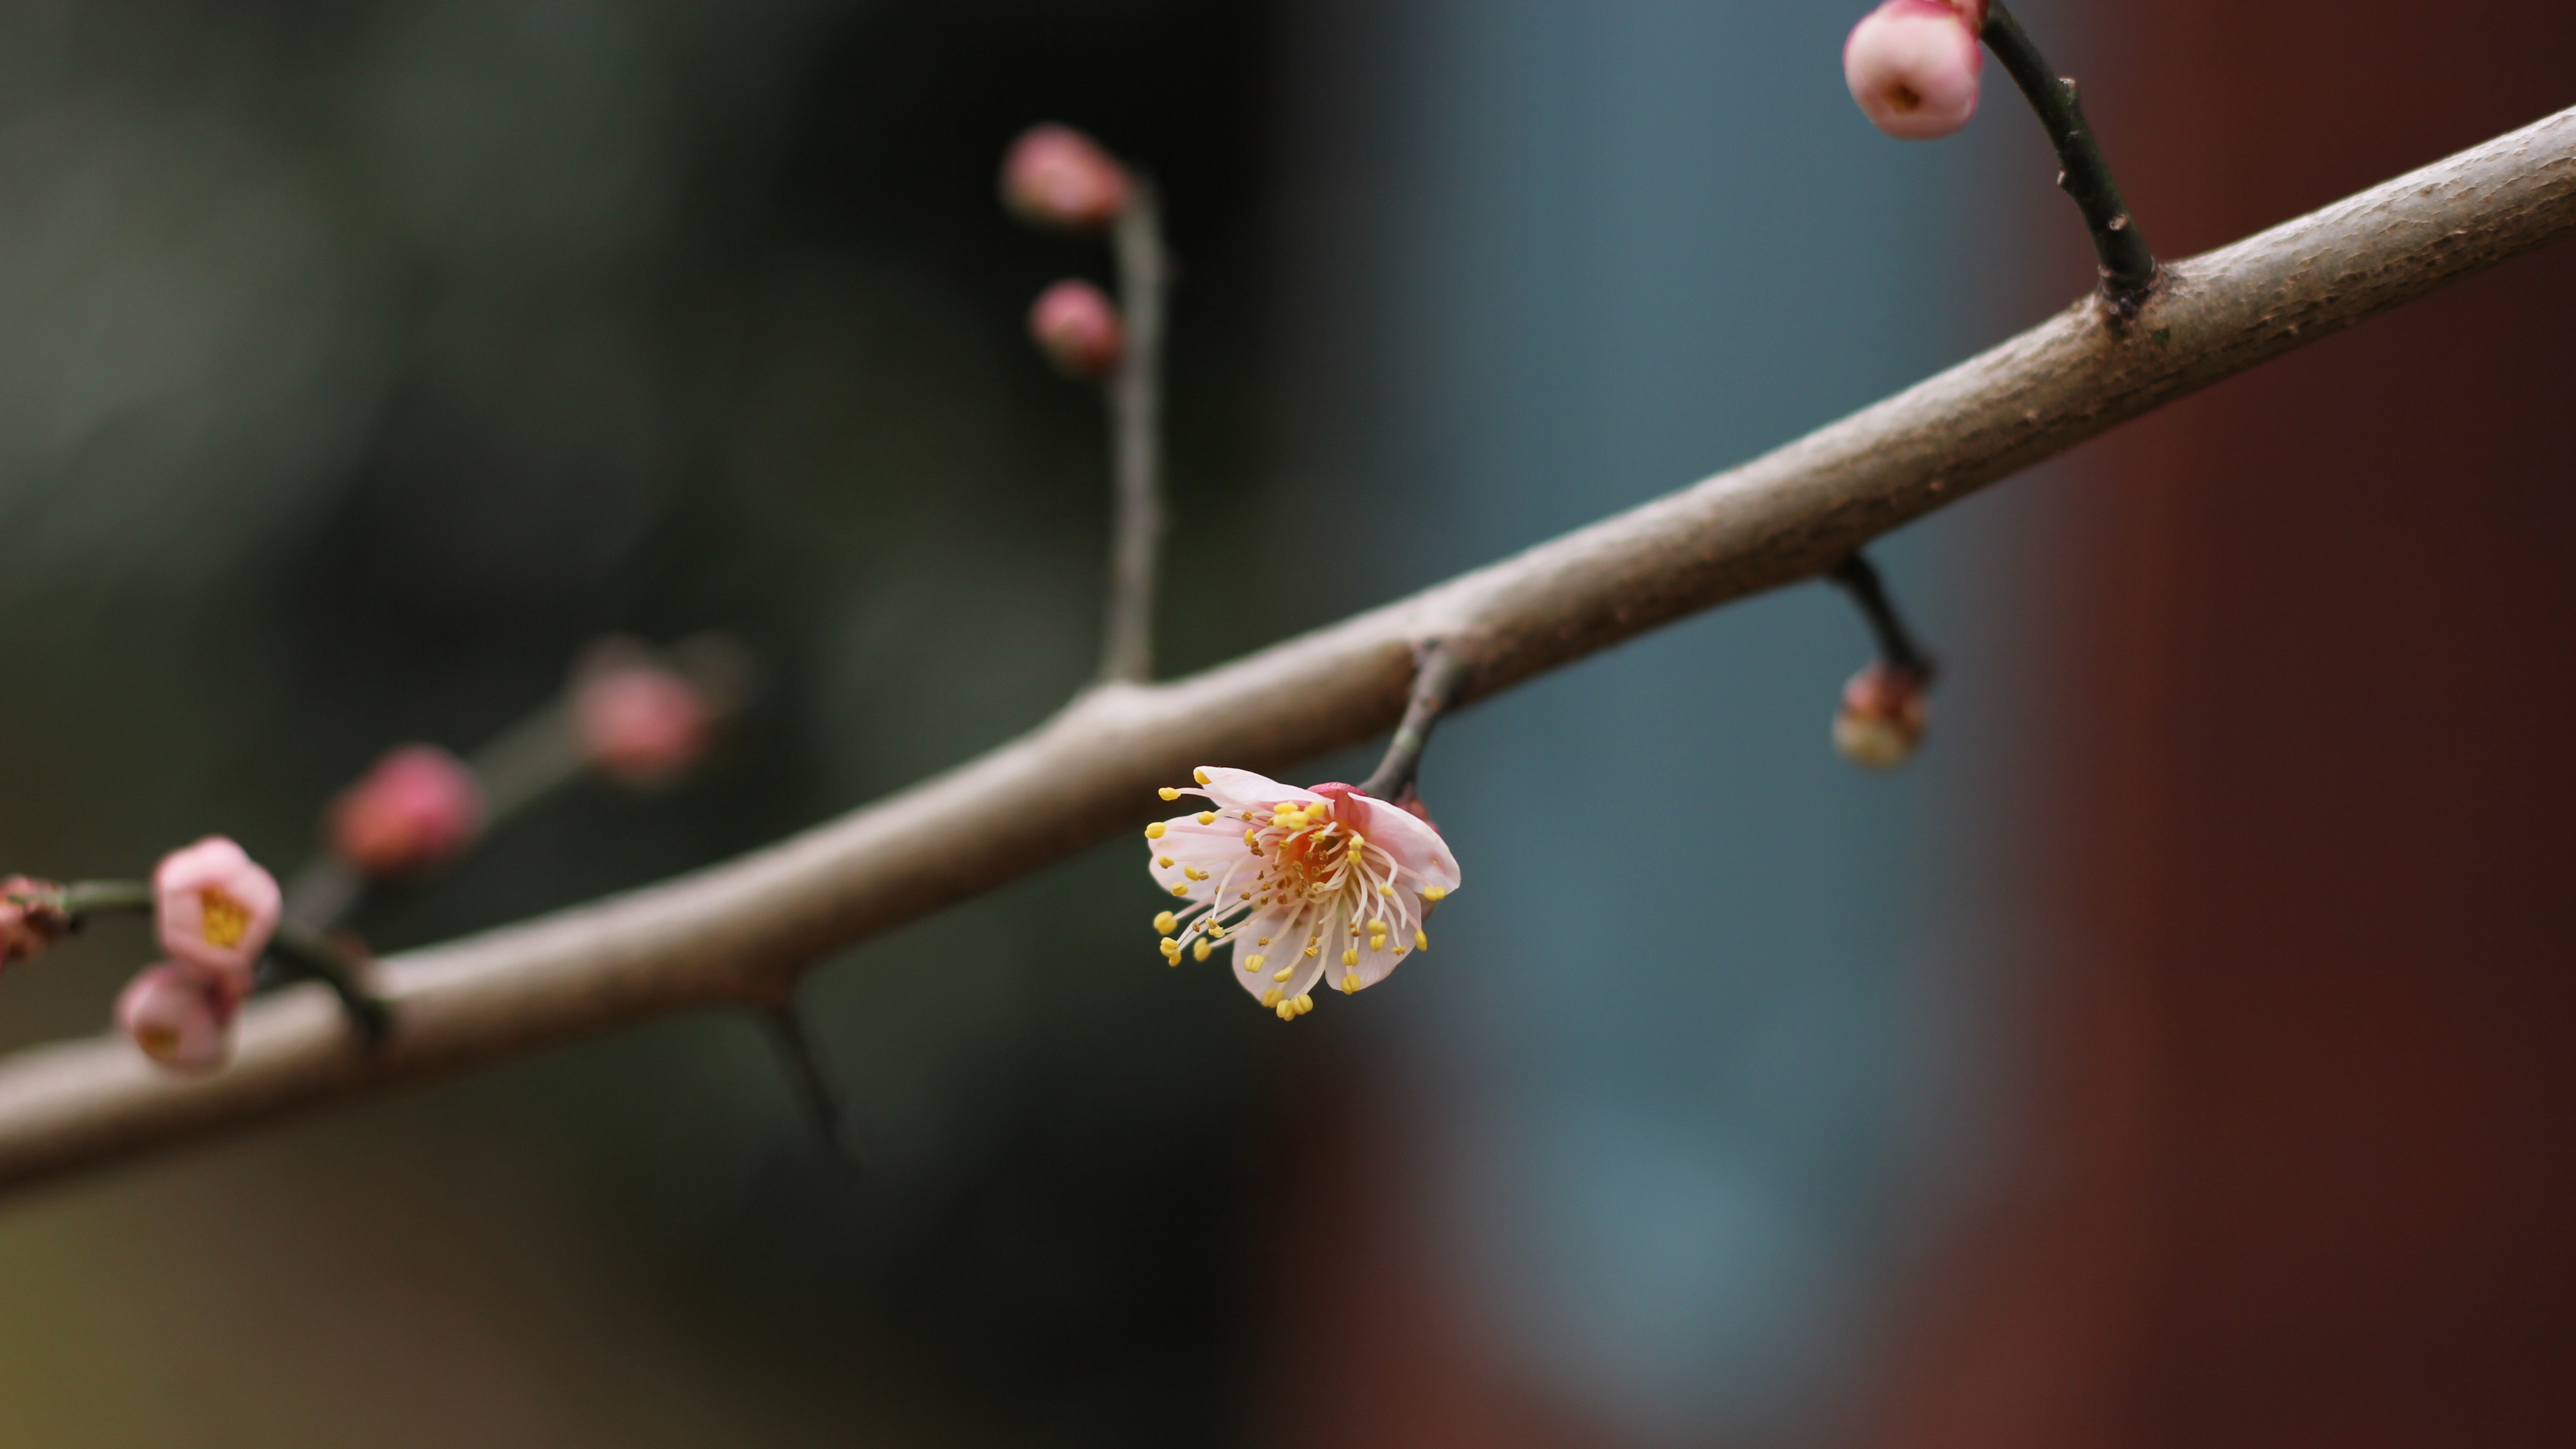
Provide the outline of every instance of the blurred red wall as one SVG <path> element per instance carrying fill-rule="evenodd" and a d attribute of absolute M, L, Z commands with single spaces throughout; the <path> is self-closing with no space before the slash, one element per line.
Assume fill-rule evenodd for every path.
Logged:
<path fill-rule="evenodd" d="M 2073 459 L 2049 661 L 2054 745 L 2033 764 L 2032 899 L 2040 911 L 2024 1139 L 2007 1202 L 1939 1276 L 1876 1437 L 1892 1447 L 2576 1444 L 2576 958 L 2569 937 L 2576 787 L 2576 609 L 2567 557 L 2576 540 L 2576 248 L 2561 247 L 2404 309 L 2113 434 Z M 2213 246 L 2576 102 L 2576 8 L 2527 0 L 2439 7 L 2172 0 L 2096 6 L 2088 101 L 2150 237 L 2166 256 Z"/>

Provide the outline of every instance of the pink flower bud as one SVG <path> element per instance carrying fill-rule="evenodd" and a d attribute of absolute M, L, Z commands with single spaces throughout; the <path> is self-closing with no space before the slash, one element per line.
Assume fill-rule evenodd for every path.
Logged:
<path fill-rule="evenodd" d="M 433 745 L 415 744 L 397 748 L 380 759 L 367 775 L 340 795 L 330 808 L 326 826 L 332 848 L 360 873 L 378 880 L 418 874 L 450 863 L 469 850 L 484 824 L 482 790 L 471 769 L 450 753 Z"/>
<path fill-rule="evenodd" d="M 1833 727 L 1834 744 L 1845 757 L 1870 769 L 1889 770 L 1903 764 L 1918 747 L 1926 725 L 1926 681 L 1916 672 L 1876 661 L 1855 674 L 1847 683 Z"/>
<path fill-rule="evenodd" d="M 201 978 L 180 965 L 163 962 L 138 974 L 120 994 L 115 1010 L 116 1023 L 150 1059 L 176 1070 L 207 1073 L 224 1065 L 232 1052 L 232 1025 L 240 999 L 224 985 Z"/>
<path fill-rule="evenodd" d="M 1080 232 L 1095 231 L 1108 225 L 1126 208 L 1130 186 L 1124 169 L 1089 137 L 1064 125 L 1041 123 L 1019 136 L 1007 154 L 1000 183 L 1005 206 L 1028 222 Z"/>
<path fill-rule="evenodd" d="M 182 967 L 209 981 L 221 983 L 237 997 L 248 993 L 253 968 L 278 927 L 283 897 L 276 880 L 229 838 L 213 836 L 163 858 L 153 876 L 159 942 Z"/>
<path fill-rule="evenodd" d="M 63 905 L 61 885 L 16 875 L 0 881 L 0 968 L 16 961 L 34 959 L 70 927 Z"/>
<path fill-rule="evenodd" d="M 642 786 L 663 783 L 693 764 L 707 749 L 713 712 L 704 693 L 691 680 L 657 663 L 642 648 L 627 641 L 612 641 L 596 650 L 576 672 L 572 702 L 573 729 L 581 748 L 594 767 L 620 783 Z"/>
<path fill-rule="evenodd" d="M 1983 55 L 1979 42 L 1985 0 L 1957 6 L 1942 0 L 1888 0 L 1856 25 L 1845 47 L 1844 64 L 1848 89 L 1875 127 L 1898 139 L 1927 140 L 1952 134 L 1967 124 L 1977 108 Z"/>
<path fill-rule="evenodd" d="M 1116 367 L 1124 348 L 1124 328 L 1115 306 L 1095 285 L 1078 279 L 1059 282 L 1040 296 L 1029 315 L 1029 331 L 1042 352 L 1065 375 L 1086 381 L 1103 377 Z"/>

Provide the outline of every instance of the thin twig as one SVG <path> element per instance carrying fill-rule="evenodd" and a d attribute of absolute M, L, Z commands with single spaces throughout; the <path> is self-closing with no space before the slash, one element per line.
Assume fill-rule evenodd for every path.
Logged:
<path fill-rule="evenodd" d="M 285 990 L 244 1009 L 233 1065 L 205 1080 L 173 1077 L 111 1037 L 37 1048 L 0 1062 L 0 1185 L 20 1186 L 304 1108 L 461 1070 L 680 1011 L 773 1001 L 823 956 L 1045 867 L 1150 818 L 1155 786 L 1210 760 L 1276 770 L 1393 727 L 1422 641 L 1439 640 L 1475 666 L 1464 698 L 1485 696 L 1707 607 L 1822 574 L 1869 539 L 2175 399 L 2576 231 L 2576 110 L 2570 110 L 2209 255 L 2174 263 L 2132 329 L 2103 329 L 2094 298 L 1944 373 L 1742 466 L 1413 596 L 1167 685 L 1094 688 L 1034 732 L 896 795 L 754 853 L 652 887 L 381 962 L 376 978 L 402 1026 L 375 1054 L 353 1052 L 349 1025 L 321 992 Z"/>
<path fill-rule="evenodd" d="M 1435 642 L 1423 649 L 1405 713 L 1378 768 L 1359 788 L 1365 793 L 1384 800 L 1396 800 L 1414 786 L 1425 747 L 1440 716 L 1454 704 L 1468 677 L 1467 661 L 1443 644 Z"/>
<path fill-rule="evenodd" d="M 2002 0 L 1990 0 L 1982 38 L 2028 100 L 2047 131 L 2062 164 L 2058 183 L 2077 204 L 2096 248 L 2104 296 L 2122 317 L 2130 316 L 2155 282 L 2158 265 L 2141 231 L 2128 212 L 2116 182 L 2082 108 L 2075 81 L 2059 77 Z"/>
<path fill-rule="evenodd" d="M 324 934 L 292 920 L 282 921 L 270 944 L 269 953 L 293 975 L 322 982 L 329 988 L 370 1048 L 382 1043 L 391 1029 L 394 1014 L 389 1003 L 370 992 L 363 979 L 364 966 Z"/>
<path fill-rule="evenodd" d="M 1907 672 L 1927 684 L 1934 678 L 1936 665 L 1907 628 L 1888 594 L 1881 574 L 1863 553 L 1856 551 L 1831 569 L 1826 578 L 1852 598 L 1870 628 L 1880 658 L 1888 665 Z"/>
<path fill-rule="evenodd" d="M 852 1167 L 863 1169 L 865 1164 L 855 1140 L 839 1080 L 829 1065 L 818 1040 L 793 999 L 764 1007 L 760 1013 L 765 1032 L 795 1093 L 800 1109 L 821 1145 Z"/>
<path fill-rule="evenodd" d="M 1113 468 L 1113 517 L 1101 673 L 1103 681 L 1142 683 L 1152 677 L 1153 632 L 1159 551 L 1166 524 L 1162 490 L 1162 333 L 1172 265 L 1160 230 L 1158 203 L 1151 183 L 1138 174 L 1113 233 L 1124 341 L 1119 364 L 1105 391 L 1111 416 Z"/>

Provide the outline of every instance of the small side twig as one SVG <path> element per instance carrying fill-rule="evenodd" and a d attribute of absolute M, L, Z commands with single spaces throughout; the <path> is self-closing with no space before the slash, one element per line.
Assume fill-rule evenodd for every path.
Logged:
<path fill-rule="evenodd" d="M 1359 789 L 1378 799 L 1397 800 L 1413 788 L 1430 735 L 1440 716 L 1453 706 L 1469 672 L 1465 660 L 1444 645 L 1435 642 L 1422 650 L 1407 709 L 1378 768 Z"/>
<path fill-rule="evenodd" d="M 1854 552 L 1828 572 L 1827 579 L 1850 596 L 1868 624 L 1880 658 L 1886 664 L 1928 684 L 1936 672 L 1934 661 L 1921 647 L 1897 612 L 1878 570 L 1862 553 Z"/>
<path fill-rule="evenodd" d="M 1117 368 L 1105 391 L 1111 416 L 1114 504 L 1101 676 L 1104 680 L 1142 683 L 1152 678 L 1153 624 L 1160 544 L 1166 525 L 1162 493 L 1162 337 L 1171 270 L 1153 187 L 1136 175 L 1127 204 L 1115 223 L 1112 240 L 1119 276 L 1119 301 L 1125 341 Z"/>
<path fill-rule="evenodd" d="M 2133 315 L 2156 279 L 2158 265 L 2141 231 L 2128 212 L 2110 168 L 2084 114 L 2075 82 L 2059 77 L 2002 0 L 1989 0 L 1982 38 L 2032 106 L 2047 131 L 2061 162 L 2060 185 L 2080 209 L 2096 249 L 2104 297 L 2122 317 Z"/>
<path fill-rule="evenodd" d="M 855 1141 L 841 1087 L 799 1006 L 791 1000 L 763 1008 L 760 1014 L 766 1032 L 809 1125 L 823 1146 L 855 1169 L 864 1169 L 864 1160 Z"/>
<path fill-rule="evenodd" d="M 326 935 L 292 920 L 282 921 L 268 951 L 290 974 L 322 982 L 331 989 L 369 1048 L 382 1044 L 393 1025 L 391 1005 L 371 992 L 362 979 L 363 965 Z"/>

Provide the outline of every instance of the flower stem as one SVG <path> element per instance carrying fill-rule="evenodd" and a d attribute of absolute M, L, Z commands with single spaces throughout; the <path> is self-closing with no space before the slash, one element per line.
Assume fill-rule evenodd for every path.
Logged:
<path fill-rule="evenodd" d="M 150 883 L 143 881 L 91 880 L 69 882 L 62 889 L 60 908 L 74 925 L 88 915 L 115 912 L 149 912 L 156 906 L 156 895 Z"/>
<path fill-rule="evenodd" d="M 2157 264 L 2149 246 L 2130 215 L 2081 105 L 2075 82 L 2057 75 L 2002 0 L 1990 0 L 1981 37 L 2026 97 L 2047 131 L 2061 161 L 2059 184 L 2078 205 L 2096 247 L 2103 294 L 2122 317 L 2132 316 L 2156 280 Z"/>
<path fill-rule="evenodd" d="M 370 1049 L 382 1043 L 392 1028 L 392 1006 L 369 991 L 362 981 L 362 963 L 320 932 L 290 920 L 282 922 L 269 947 L 270 953 L 290 974 L 320 981 L 330 988 Z"/>
<path fill-rule="evenodd" d="M 1892 602 L 1878 569 L 1861 553 L 1855 552 L 1829 571 L 1828 580 L 1848 594 L 1864 616 L 1883 662 L 1893 669 L 1903 670 L 1928 685 L 1935 672 L 1935 664 L 1908 630 Z"/>
<path fill-rule="evenodd" d="M 1465 661 L 1443 644 L 1435 643 L 1422 650 L 1407 710 L 1378 769 L 1360 787 L 1362 792 L 1379 799 L 1395 800 L 1413 787 L 1428 740 L 1439 717 L 1455 703 L 1469 673 Z"/>
<path fill-rule="evenodd" d="M 794 1091 L 800 1107 L 819 1142 L 854 1169 L 864 1169 L 864 1162 L 853 1137 L 838 1080 L 828 1067 L 821 1046 L 797 1004 L 792 1000 L 764 1008 L 761 1014 L 766 1032 Z"/>
<path fill-rule="evenodd" d="M 1166 524 L 1162 494 L 1162 333 L 1172 270 L 1152 186 L 1139 175 L 1113 233 L 1125 341 L 1117 369 L 1105 391 L 1111 417 L 1114 505 L 1101 677 L 1109 681 L 1144 682 L 1151 677 L 1158 552 Z"/>

